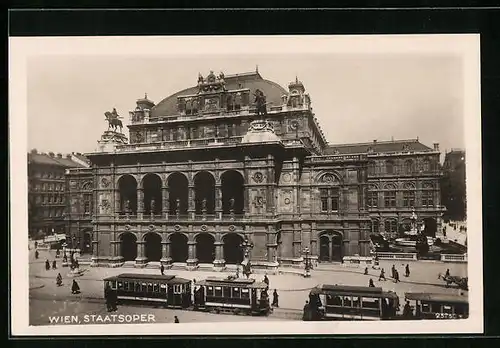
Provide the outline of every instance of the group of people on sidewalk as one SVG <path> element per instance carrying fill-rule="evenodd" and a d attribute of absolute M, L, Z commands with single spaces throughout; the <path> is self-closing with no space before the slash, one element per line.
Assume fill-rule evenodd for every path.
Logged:
<path fill-rule="evenodd" d="M 277 292 L 277 289 L 274 289 L 273 294 L 273 299 L 271 305 L 273 307 L 279 307 L 279 296 Z M 265 274 L 263 281 L 267 286 L 266 291 L 266 293 L 269 288 L 269 279 L 267 276 L 267 274 Z"/>
<path fill-rule="evenodd" d="M 391 277 L 394 281 L 396 283 L 400 282 L 399 273 L 394 264 L 393 263 L 391 270 Z M 382 268 L 379 275 L 378 281 L 386 281 L 385 272 L 384 268 Z M 405 277 L 409 277 L 410 275 L 410 271 L 409 264 L 406 264 L 405 269 Z M 375 287 L 372 277 L 369 280 L 369 287 Z M 369 275 L 368 268 L 367 266 L 364 271 L 364 275 Z"/>

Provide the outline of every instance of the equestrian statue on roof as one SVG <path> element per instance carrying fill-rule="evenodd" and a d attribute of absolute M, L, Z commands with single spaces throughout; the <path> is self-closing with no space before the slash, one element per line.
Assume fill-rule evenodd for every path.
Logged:
<path fill-rule="evenodd" d="M 108 122 L 108 130 L 112 129 L 116 132 L 119 129 L 121 134 L 122 132 L 123 125 L 121 119 L 120 121 L 121 116 L 119 116 L 115 108 L 114 107 L 112 112 L 106 111 L 108 112 L 105 112 L 106 119 Z"/>

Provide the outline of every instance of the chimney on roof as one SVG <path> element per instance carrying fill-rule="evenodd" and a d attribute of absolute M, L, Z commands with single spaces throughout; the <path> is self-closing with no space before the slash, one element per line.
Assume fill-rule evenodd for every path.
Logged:
<path fill-rule="evenodd" d="M 71 159 L 71 155 L 69 154 L 67 154 L 66 157 L 67 159 Z"/>
<path fill-rule="evenodd" d="M 57 156 L 57 158 L 62 158 L 62 154 L 60 153 L 58 153 Z"/>
<path fill-rule="evenodd" d="M 439 143 L 434 143 L 433 146 L 435 151 L 439 151 Z"/>

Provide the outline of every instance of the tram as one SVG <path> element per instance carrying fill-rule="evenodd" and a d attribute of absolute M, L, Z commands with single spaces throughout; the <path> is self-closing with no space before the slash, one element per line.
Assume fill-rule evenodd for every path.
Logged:
<path fill-rule="evenodd" d="M 405 293 L 405 299 L 410 302 L 412 308 L 411 312 L 407 316 L 408 319 L 459 319 L 468 318 L 469 312 L 468 298 L 466 296 L 455 294 L 415 293 L 411 292 L 409 293 Z"/>
<path fill-rule="evenodd" d="M 233 277 L 223 278 L 210 277 L 206 279 L 196 283 L 196 288 L 194 294 L 194 305 L 195 309 L 201 309 L 217 313 L 224 312 L 231 312 L 235 314 L 243 313 L 250 315 L 269 315 L 271 310 L 269 302 L 269 296 L 267 292 L 268 286 L 266 283 L 254 281 L 256 279 L 232 278 Z"/>
<path fill-rule="evenodd" d="M 381 288 L 377 287 L 346 286 L 342 285 L 331 285 L 323 284 L 315 287 L 310 291 L 308 304 L 304 307 L 303 320 L 308 321 L 337 320 L 383 320 L 395 318 L 399 305 L 399 299 L 395 292 L 385 291 Z"/>
<path fill-rule="evenodd" d="M 171 275 L 155 275 L 126 273 L 103 279 L 104 283 L 104 290 L 108 285 L 110 290 L 115 292 L 118 303 L 131 302 L 140 302 L 160 305 L 166 308 L 188 308 L 192 306 L 191 295 L 191 281 L 187 279 L 181 278 Z"/>

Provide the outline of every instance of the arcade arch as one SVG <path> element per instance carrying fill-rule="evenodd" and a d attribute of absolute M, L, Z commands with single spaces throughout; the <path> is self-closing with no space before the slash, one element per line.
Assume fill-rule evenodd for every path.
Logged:
<path fill-rule="evenodd" d="M 162 256 L 161 236 L 156 233 L 150 232 L 151 233 L 147 233 L 144 237 L 145 245 L 145 257 L 146 257 L 148 261 L 160 261 Z"/>
<path fill-rule="evenodd" d="M 169 202 L 169 214 L 187 214 L 188 208 L 188 181 L 185 175 L 177 172 L 171 174 L 168 178 Z"/>
<path fill-rule="evenodd" d="M 118 183 L 119 192 L 120 200 L 120 210 L 123 215 L 127 213 L 135 215 L 137 212 L 137 180 L 131 175 L 127 174 L 119 178 Z"/>
<path fill-rule="evenodd" d="M 199 263 L 212 263 L 215 258 L 215 241 L 214 237 L 210 234 L 206 233 L 202 233 L 197 235 L 195 239 L 197 244 L 196 245 L 196 257 Z"/>
<path fill-rule="evenodd" d="M 127 232 L 128 233 L 124 233 L 120 236 L 121 248 L 121 256 L 123 257 L 124 261 L 133 261 L 136 259 L 137 255 L 137 239 L 135 235 L 133 233 Z"/>
<path fill-rule="evenodd" d="M 221 179 L 222 187 L 221 185 L 222 193 L 222 204 L 223 214 L 228 214 L 232 212 L 236 214 L 243 214 L 244 206 L 244 180 L 243 176 L 239 172 L 232 170 L 228 170 L 222 174 Z"/>
<path fill-rule="evenodd" d="M 188 258 L 188 240 L 187 236 L 181 233 L 173 233 L 170 237 L 171 256 L 173 262 L 186 262 Z"/>
<path fill-rule="evenodd" d="M 224 256 L 226 264 L 240 264 L 243 260 L 244 254 L 243 250 L 241 246 L 244 240 L 240 235 L 236 234 L 227 234 L 223 237 L 224 249 Z"/>
<path fill-rule="evenodd" d="M 162 183 L 161 179 L 158 175 L 154 174 L 147 174 L 143 179 L 142 184 L 144 192 L 144 207 L 146 215 L 152 214 L 157 215 L 161 214 L 162 210 Z"/>
<path fill-rule="evenodd" d="M 215 179 L 210 173 L 206 172 L 200 172 L 195 175 L 194 179 L 195 193 L 195 210 L 196 214 L 200 214 L 205 213 L 210 214 L 214 214 L 215 208 Z"/>

